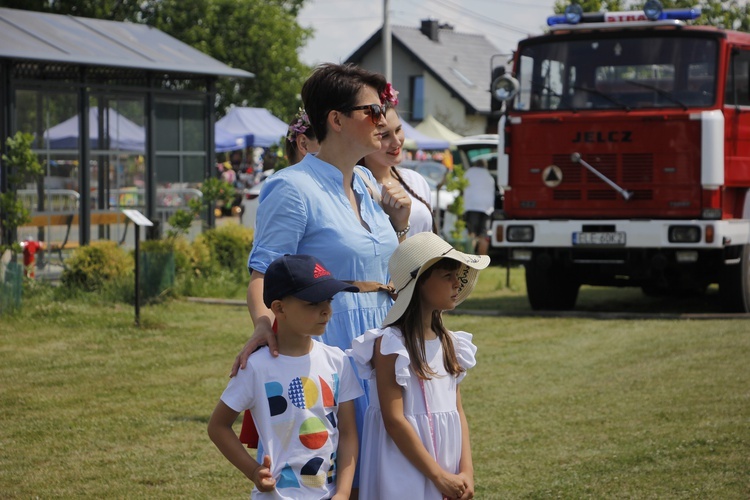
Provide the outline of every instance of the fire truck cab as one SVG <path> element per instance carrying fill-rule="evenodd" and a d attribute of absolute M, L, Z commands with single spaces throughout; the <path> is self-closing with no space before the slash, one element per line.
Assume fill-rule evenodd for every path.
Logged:
<path fill-rule="evenodd" d="M 510 263 L 524 264 L 529 301 L 533 309 L 573 309 L 581 284 L 641 287 L 646 294 L 703 294 L 710 284 L 718 283 L 723 302 L 730 310 L 750 313 L 750 34 L 686 23 L 700 15 L 699 9 L 664 10 L 656 0 L 650 0 L 643 11 L 583 14 L 578 6 L 570 6 L 565 15 L 549 18 L 549 33 L 521 41 L 514 55 L 513 72 L 493 81 L 492 96 L 506 103 L 499 127 L 498 183 L 504 190 L 503 218 L 492 222 L 491 244 L 504 252 Z"/>

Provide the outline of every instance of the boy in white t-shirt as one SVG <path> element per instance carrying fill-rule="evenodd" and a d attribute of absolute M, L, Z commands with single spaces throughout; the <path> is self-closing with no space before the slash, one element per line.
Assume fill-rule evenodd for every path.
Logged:
<path fill-rule="evenodd" d="M 334 279 L 318 259 L 305 255 L 287 255 L 272 262 L 265 273 L 263 300 L 273 312 L 277 323 L 278 358 L 274 358 L 265 346 L 252 354 L 245 369 L 230 381 L 211 417 L 208 427 L 209 436 L 226 458 L 254 483 L 253 498 L 296 499 L 349 499 L 358 451 L 358 443 L 353 400 L 363 394 L 350 362 L 342 350 L 311 339 L 323 334 L 332 312 L 331 299 L 340 291 L 359 291 L 356 286 Z M 246 409 L 250 410 L 258 430 L 260 446 L 264 454 L 262 464 L 253 459 L 242 444 L 232 428 L 237 416 Z"/>

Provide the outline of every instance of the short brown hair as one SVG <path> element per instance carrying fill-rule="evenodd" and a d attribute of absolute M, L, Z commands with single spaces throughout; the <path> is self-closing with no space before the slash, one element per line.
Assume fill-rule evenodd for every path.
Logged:
<path fill-rule="evenodd" d="M 378 73 L 372 72 L 351 64 L 342 65 L 330 63 L 326 63 L 317 67 L 303 85 L 301 93 L 304 107 L 308 114 L 312 128 L 319 142 L 323 142 L 327 134 L 327 118 L 330 111 L 337 110 L 341 111 L 355 106 L 358 92 L 365 86 L 373 87 L 379 95 L 385 90 L 387 82 L 384 76 Z"/>

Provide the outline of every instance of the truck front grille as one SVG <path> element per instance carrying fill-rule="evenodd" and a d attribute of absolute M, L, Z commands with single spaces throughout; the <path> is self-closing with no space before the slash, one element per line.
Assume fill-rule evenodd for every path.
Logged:
<path fill-rule="evenodd" d="M 649 186 L 654 180 L 654 159 L 652 153 L 624 153 L 622 154 L 589 154 L 582 156 L 584 160 L 607 177 L 634 194 L 632 200 L 653 200 L 653 190 Z M 562 169 L 563 179 L 561 184 L 553 190 L 553 199 L 561 201 L 582 200 L 595 200 L 599 201 L 616 200 L 620 197 L 616 191 L 608 187 L 606 183 L 580 164 L 572 162 L 569 155 L 563 154 L 552 155 L 552 163 Z"/>

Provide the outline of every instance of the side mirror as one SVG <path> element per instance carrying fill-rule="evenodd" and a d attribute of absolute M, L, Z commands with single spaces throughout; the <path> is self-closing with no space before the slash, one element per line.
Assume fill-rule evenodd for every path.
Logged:
<path fill-rule="evenodd" d="M 518 80 L 507 74 L 505 74 L 495 79 L 492 83 L 490 91 L 494 99 L 503 102 L 510 100 L 517 94 L 520 86 Z"/>

